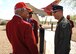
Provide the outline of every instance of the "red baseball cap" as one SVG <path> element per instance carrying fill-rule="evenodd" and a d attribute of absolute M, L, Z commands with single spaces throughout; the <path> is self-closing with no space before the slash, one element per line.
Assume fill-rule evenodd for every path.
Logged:
<path fill-rule="evenodd" d="M 30 8 L 28 8 L 26 9 L 30 12 L 32 12 L 34 11 Z"/>
<path fill-rule="evenodd" d="M 20 9 L 18 8 L 23 8 L 28 9 L 27 5 L 25 4 L 27 3 L 22 2 L 18 2 L 15 6 L 15 10 Z"/>

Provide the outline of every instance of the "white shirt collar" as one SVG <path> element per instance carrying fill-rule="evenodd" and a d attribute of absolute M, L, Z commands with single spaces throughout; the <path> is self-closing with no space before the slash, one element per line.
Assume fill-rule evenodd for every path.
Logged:
<path fill-rule="evenodd" d="M 15 15 L 21 18 L 22 20 L 22 17 L 20 15 L 16 14 Z"/>

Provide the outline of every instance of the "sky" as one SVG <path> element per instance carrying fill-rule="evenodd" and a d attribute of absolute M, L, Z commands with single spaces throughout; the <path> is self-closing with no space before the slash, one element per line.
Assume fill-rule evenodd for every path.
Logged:
<path fill-rule="evenodd" d="M 44 7 L 48 5 L 49 4 L 55 0 L 0 0 L 0 19 L 11 19 L 14 14 L 14 7 L 16 3 L 21 2 L 29 3 L 39 9 Z"/>
<path fill-rule="evenodd" d="M 64 16 L 71 15 L 76 15 L 76 0 L 63 0 L 58 4 L 61 5 L 62 5 L 64 9 Z"/>
<path fill-rule="evenodd" d="M 35 7 L 39 9 L 40 9 L 47 6 L 48 5 L 54 1 L 55 0 L 0 0 L 0 19 L 12 19 L 12 18 L 14 14 L 14 7 L 16 3 L 21 2 L 29 3 Z M 65 6 L 65 13 L 66 15 L 70 13 L 69 12 L 71 13 L 71 11 L 66 8 L 68 6 L 66 6 L 62 3 L 59 4 Z M 68 0 L 68 1 L 69 1 L 70 0 Z M 62 2 L 63 2 L 63 1 L 62 0 Z M 66 14 L 66 12 L 67 12 L 67 13 Z"/>

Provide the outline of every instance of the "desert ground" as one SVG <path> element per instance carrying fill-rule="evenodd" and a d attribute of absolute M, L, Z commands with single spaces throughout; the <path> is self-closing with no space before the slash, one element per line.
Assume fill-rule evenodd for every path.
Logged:
<path fill-rule="evenodd" d="M 5 31 L 6 27 L 5 25 L 1 26 L 0 27 L 0 54 L 8 54 L 12 53 L 12 49 L 11 45 L 8 40 L 6 34 L 6 29 Z M 72 40 L 75 41 L 76 41 L 76 25 L 73 29 Z"/>

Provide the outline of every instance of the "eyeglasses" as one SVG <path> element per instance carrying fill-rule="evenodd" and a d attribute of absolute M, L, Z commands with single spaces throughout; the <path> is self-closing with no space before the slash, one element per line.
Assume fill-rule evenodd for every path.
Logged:
<path fill-rule="evenodd" d="M 29 14 L 33 14 L 33 12 L 29 12 Z"/>
<path fill-rule="evenodd" d="M 57 10 L 58 11 L 54 11 L 51 13 L 55 13 L 59 11 Z"/>

